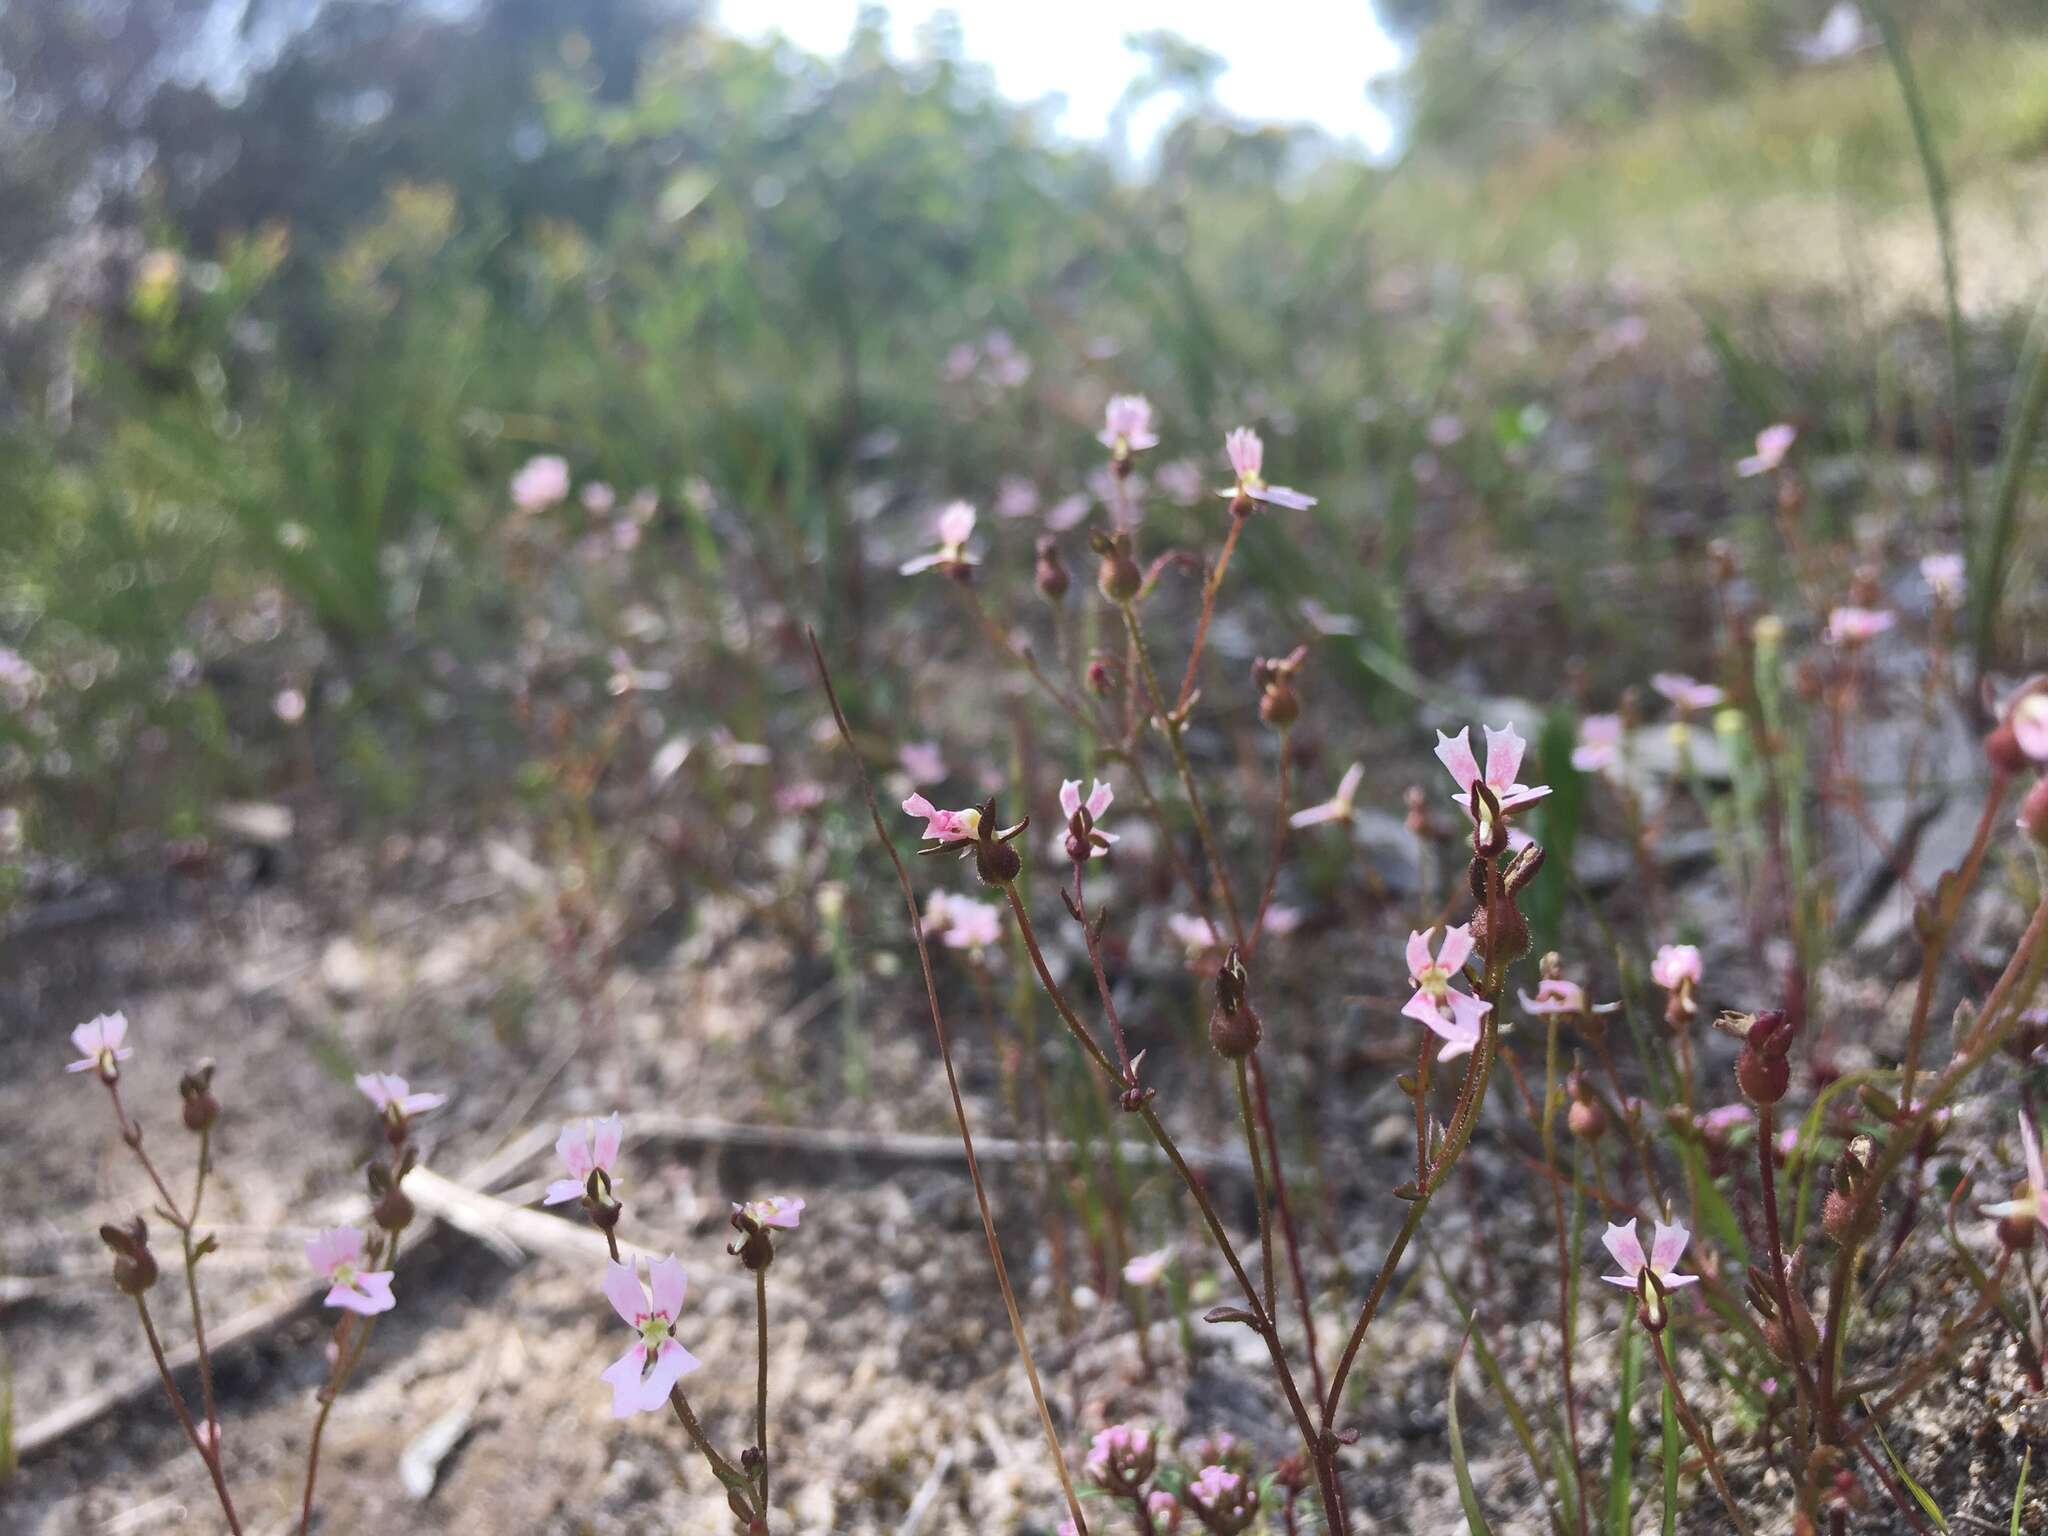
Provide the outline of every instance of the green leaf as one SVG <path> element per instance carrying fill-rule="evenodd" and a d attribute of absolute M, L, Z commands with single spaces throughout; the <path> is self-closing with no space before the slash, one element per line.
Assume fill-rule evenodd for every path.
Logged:
<path fill-rule="evenodd" d="M 1950 1529 L 1944 1515 L 1931 1496 L 1912 1476 L 1890 1446 L 1881 1426 L 1873 1413 L 1870 1422 L 1877 1435 L 1881 1446 L 1894 1471 L 1920 1506 L 1943 1533 Z M 1867 1397 L 1863 1402 L 1866 1412 L 1871 1411 Z M 2015 1523 L 2018 1517 L 2015 1508 Z"/>
<path fill-rule="evenodd" d="M 1682 1451 L 1681 1432 L 1672 1392 L 1667 1381 L 1661 1399 L 1662 1426 L 1663 1498 L 1661 1525 L 1662 1536 L 1675 1536 L 1677 1513 L 1678 1475 Z"/>
<path fill-rule="evenodd" d="M 2010 1536 L 2020 1536 L 2022 1511 L 2031 1463 L 2031 1445 L 2025 1451 L 2018 1484 L 2015 1493 L 2010 1522 Z"/>
<path fill-rule="evenodd" d="M 1458 1414 L 1458 1375 L 1466 1345 L 1471 1340 L 1472 1332 L 1469 1326 L 1454 1357 L 1450 1377 L 1447 1408 L 1447 1428 L 1453 1468 L 1470 1536 L 1491 1536 L 1491 1529 L 1480 1506 L 1467 1462 Z"/>
<path fill-rule="evenodd" d="M 1640 1339 L 1635 1328 L 1634 1312 L 1631 1308 L 1622 1327 L 1620 1383 L 1613 1425 L 1606 1528 L 1609 1536 L 1629 1536 L 1633 1445 L 1630 1409 L 1637 1390 L 1640 1371 Z"/>

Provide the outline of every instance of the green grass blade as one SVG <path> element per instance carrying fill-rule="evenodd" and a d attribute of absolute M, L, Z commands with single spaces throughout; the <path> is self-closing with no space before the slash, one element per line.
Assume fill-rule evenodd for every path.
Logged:
<path fill-rule="evenodd" d="M 1668 1382 L 1663 1389 L 1661 1401 L 1662 1429 L 1662 1465 L 1663 1477 L 1661 1526 L 1662 1536 L 1676 1536 L 1678 1476 L 1683 1444 L 1672 1392 Z"/>
<path fill-rule="evenodd" d="M 2048 403 L 2048 291 L 2043 292 L 2022 355 L 2021 384 L 2005 423 L 2004 444 L 1982 532 L 1973 549 L 1965 529 L 1974 661 L 1980 675 L 1988 661 L 1994 637 L 1997 613 L 2009 567 L 2022 492 Z"/>
<path fill-rule="evenodd" d="M 2010 1523 L 2010 1536 L 2020 1536 L 2022 1511 L 2031 1463 L 2031 1445 L 2025 1451 L 2021 1470 L 2012 1508 Z"/>
<path fill-rule="evenodd" d="M 1631 1307 L 1622 1328 L 1620 1381 L 1613 1425 L 1606 1526 L 1607 1536 L 1629 1536 L 1631 1509 L 1631 1475 L 1634 1450 L 1630 1414 L 1640 1375 L 1640 1340 L 1635 1327 L 1634 1311 Z"/>
<path fill-rule="evenodd" d="M 1466 1345 L 1471 1340 L 1472 1331 L 1469 1326 L 1453 1359 L 1447 1401 L 1447 1428 L 1453 1468 L 1468 1530 L 1471 1536 L 1491 1536 L 1491 1529 L 1480 1506 L 1467 1462 L 1458 1413 L 1458 1376 Z"/>
<path fill-rule="evenodd" d="M 1498 1361 L 1479 1330 L 1474 1312 L 1466 1303 L 1438 1253 L 1432 1247 L 1429 1256 L 1466 1329 L 1466 1337 L 1529 1460 L 1532 1471 L 1540 1487 L 1543 1480 L 1543 1459 L 1538 1451 L 1526 1412 L 1508 1383 Z M 1570 1492 L 1568 1487 L 1563 1490 L 1568 1499 Z"/>
<path fill-rule="evenodd" d="M 1939 1507 L 1922 1485 L 1915 1480 L 1889 1444 L 1881 1425 L 1873 1415 L 1870 1422 L 1878 1437 L 1880 1444 L 1894 1472 L 1926 1514 L 1933 1520 L 1939 1530 L 1945 1533 L 1949 1530 L 1949 1524 Z M 1864 1399 L 1865 1411 L 1869 1412 L 1869 1402 Z"/>

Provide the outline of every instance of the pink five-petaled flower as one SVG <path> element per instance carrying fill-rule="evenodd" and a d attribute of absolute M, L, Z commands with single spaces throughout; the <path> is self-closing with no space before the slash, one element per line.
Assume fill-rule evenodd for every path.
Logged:
<path fill-rule="evenodd" d="M 604 1120 L 589 1119 L 565 1124 L 554 1149 L 570 1176 L 551 1181 L 542 1202 L 547 1205 L 561 1204 L 582 1198 L 587 1194 L 591 1175 L 600 1170 L 605 1176 L 605 1187 L 616 1187 L 619 1182 L 615 1169 L 622 1145 L 623 1127 L 620 1114 L 615 1111 Z"/>
<path fill-rule="evenodd" d="M 1770 472 L 1780 467 L 1797 437 L 1797 429 L 1789 424 L 1779 423 L 1768 426 L 1759 433 L 1756 439 L 1756 453 L 1739 459 L 1735 467 L 1738 475 L 1747 478 Z"/>
<path fill-rule="evenodd" d="M 1059 793 L 1059 805 L 1068 822 L 1067 849 L 1068 857 L 1083 861 L 1107 850 L 1109 846 L 1119 840 L 1118 836 L 1100 831 L 1099 822 L 1113 801 L 1113 788 L 1099 779 L 1092 782 L 1090 793 L 1084 801 L 1080 793 L 1080 780 L 1063 781 Z"/>
<path fill-rule="evenodd" d="M 1920 571 L 1937 602 L 1952 607 L 1959 603 L 1966 589 L 1965 559 L 1961 553 L 1943 552 L 1925 556 L 1920 562 Z"/>
<path fill-rule="evenodd" d="M 650 1285 L 645 1288 L 633 1264 L 609 1262 L 603 1283 L 605 1293 L 619 1315 L 638 1335 L 632 1345 L 600 1377 L 613 1387 L 613 1417 L 626 1418 L 637 1413 L 663 1410 L 678 1380 L 702 1364 L 672 1334 L 686 1291 L 686 1273 L 672 1254 L 651 1264 Z"/>
<path fill-rule="evenodd" d="M 1600 1277 L 1607 1283 L 1638 1291 L 1643 1285 L 1643 1275 L 1647 1270 L 1667 1290 L 1695 1284 L 1699 1276 L 1675 1274 L 1674 1270 L 1689 1243 L 1690 1233 L 1683 1225 L 1655 1222 L 1651 1249 L 1647 1259 L 1639 1239 L 1637 1224 L 1633 1219 L 1628 1225 L 1609 1224 L 1602 1241 L 1624 1273 Z"/>
<path fill-rule="evenodd" d="M 1701 954 L 1697 947 L 1692 945 L 1663 945 L 1658 951 L 1650 967 L 1651 979 L 1661 988 L 1667 991 L 1677 991 L 1684 983 L 1697 987 L 1702 980 L 1703 966 Z"/>
<path fill-rule="evenodd" d="M 104 1080 L 111 1082 L 118 1076 L 117 1063 L 131 1057 L 134 1050 L 123 1046 L 128 1027 L 124 1013 L 102 1014 L 75 1027 L 70 1034 L 72 1044 L 80 1058 L 67 1065 L 67 1072 L 97 1071 Z"/>
<path fill-rule="evenodd" d="M 1290 818 L 1290 825 L 1296 829 L 1333 821 L 1349 822 L 1353 818 L 1355 796 L 1362 783 L 1365 771 L 1362 764 L 1354 763 L 1349 766 L 1340 780 L 1335 792 L 1329 800 L 1297 811 Z"/>
<path fill-rule="evenodd" d="M 979 562 L 967 552 L 965 546 L 976 525 L 976 512 L 972 505 L 964 501 L 956 501 L 947 505 L 939 514 L 936 525 L 939 546 L 937 550 L 904 562 L 899 567 L 899 574 L 910 575 L 934 568 L 943 568 L 952 572 Z"/>
<path fill-rule="evenodd" d="M 1571 755 L 1572 767 L 1582 773 L 1603 772 L 1618 765 L 1625 739 L 1625 729 L 1620 715 L 1610 713 L 1584 716 L 1579 723 L 1578 738 Z"/>
<path fill-rule="evenodd" d="M 323 1304 L 368 1316 L 393 1309 L 392 1272 L 363 1270 L 365 1237 L 359 1229 L 342 1227 L 322 1230 L 306 1242 L 305 1253 L 309 1265 L 332 1285 Z"/>
<path fill-rule="evenodd" d="M 1173 1257 L 1174 1251 L 1171 1246 L 1132 1257 L 1123 1267 L 1122 1276 L 1127 1284 L 1140 1288 L 1147 1288 L 1157 1283 L 1164 1275 Z"/>
<path fill-rule="evenodd" d="M 2019 1114 L 2019 1126 L 2027 1177 L 2026 1193 L 2008 1201 L 1985 1205 L 1981 1208 L 1984 1214 L 1995 1218 L 2035 1222 L 2048 1228 L 2048 1173 L 2044 1173 L 2043 1158 L 2037 1131 L 2028 1110 L 2022 1109 Z"/>
<path fill-rule="evenodd" d="M 1673 672 L 1658 672 L 1651 677 L 1652 688 L 1673 704 L 1683 713 L 1694 713 L 1718 707 L 1726 698 L 1724 690 L 1717 686 L 1701 682 L 1687 675 Z"/>
<path fill-rule="evenodd" d="M 390 1123 L 401 1125 L 411 1117 L 440 1107 L 448 1101 L 445 1094 L 424 1092 L 411 1093 L 407 1080 L 392 1073 L 357 1074 L 355 1081 L 358 1088 Z"/>
<path fill-rule="evenodd" d="M 1826 642 L 1837 647 L 1851 647 L 1865 644 L 1893 627 L 1896 618 L 1890 611 L 1845 605 L 1830 610 L 1825 632 Z"/>
<path fill-rule="evenodd" d="M 513 477 L 510 488 L 512 499 L 519 510 L 529 513 L 542 511 L 564 500 L 568 494 L 570 478 L 566 461 L 557 455 L 540 455 L 530 459 Z"/>
<path fill-rule="evenodd" d="M 1460 787 L 1453 797 L 1471 816 L 1476 816 L 1469 792 L 1474 781 L 1482 781 L 1497 799 L 1503 819 L 1551 794 L 1550 786 L 1527 786 L 1516 781 L 1527 746 L 1512 725 L 1501 730 L 1483 726 L 1487 750 L 1486 766 L 1483 774 L 1471 748 L 1469 726 L 1452 739 L 1439 730 L 1435 754 Z"/>
<path fill-rule="evenodd" d="M 1491 1004 L 1454 989 L 1451 981 L 1459 975 L 1474 946 L 1468 925 L 1446 928 L 1435 957 L 1431 956 L 1427 932 L 1413 931 L 1407 944 L 1406 956 L 1411 979 L 1417 989 L 1401 1010 L 1403 1015 L 1418 1021 L 1447 1042 L 1438 1055 L 1438 1061 L 1448 1061 L 1473 1050 L 1480 1038 L 1482 1022 L 1491 1010 Z"/>
<path fill-rule="evenodd" d="M 804 1198 L 777 1195 L 743 1203 L 734 1202 L 731 1209 L 756 1226 L 793 1230 L 798 1228 L 801 1215 L 806 1205 Z"/>
<path fill-rule="evenodd" d="M 1142 395 L 1113 395 L 1106 404 L 1104 429 L 1097 438 L 1118 459 L 1156 446 L 1159 440 L 1152 430 L 1152 406 Z"/>
<path fill-rule="evenodd" d="M 1262 477 L 1263 445 L 1257 433 L 1247 427 L 1238 427 L 1227 434 L 1225 445 L 1226 456 L 1236 476 L 1236 485 L 1218 491 L 1218 496 L 1233 500 L 1238 498 L 1291 510 L 1305 510 L 1316 505 L 1316 498 L 1287 487 L 1268 484 Z"/>
<path fill-rule="evenodd" d="M 912 816 L 925 818 L 927 823 L 922 835 L 926 840 L 939 845 L 955 844 L 973 841 L 978 836 L 981 815 L 977 809 L 954 811 L 937 809 L 922 793 L 915 793 L 902 802 L 902 811 Z"/>

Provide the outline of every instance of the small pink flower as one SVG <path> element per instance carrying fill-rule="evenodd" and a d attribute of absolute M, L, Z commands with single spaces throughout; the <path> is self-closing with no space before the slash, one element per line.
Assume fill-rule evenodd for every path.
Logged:
<path fill-rule="evenodd" d="M 285 688 L 275 695 L 272 702 L 273 713 L 280 722 L 290 725 L 299 723 L 304 719 L 307 709 L 307 702 L 304 692 L 295 688 Z"/>
<path fill-rule="evenodd" d="M 1651 979 L 1661 988 L 1667 991 L 1677 991 L 1682 984 L 1699 985 L 1703 977 L 1702 957 L 1697 947 L 1692 945 L 1665 945 L 1659 949 L 1650 966 Z"/>
<path fill-rule="evenodd" d="M 608 515 L 616 504 L 617 497 L 613 487 L 603 481 L 594 481 L 586 484 L 580 494 L 580 501 L 585 510 L 593 516 L 602 517 Z"/>
<path fill-rule="evenodd" d="M 939 845 L 957 844 L 972 841 L 978 836 L 980 813 L 975 809 L 954 811 L 937 809 L 922 793 L 914 793 L 902 803 L 903 812 L 912 816 L 925 818 L 927 823 L 922 835 L 925 839 Z"/>
<path fill-rule="evenodd" d="M 807 1204 L 803 1198 L 778 1195 L 744 1203 L 732 1202 L 733 1211 L 758 1227 L 794 1230 L 798 1228 L 801 1215 Z"/>
<path fill-rule="evenodd" d="M 1596 714 L 1583 717 L 1579 723 L 1577 743 L 1572 751 L 1571 760 L 1573 767 L 1581 773 L 1602 773 L 1618 765 L 1625 739 L 1624 727 L 1619 714 Z"/>
<path fill-rule="evenodd" d="M 1045 517 L 1045 525 L 1052 532 L 1064 532 L 1076 527 L 1087 516 L 1092 503 L 1088 495 L 1077 492 L 1063 498 L 1048 508 Z"/>
<path fill-rule="evenodd" d="M 1733 1103 L 1706 1110 L 1695 1116 L 1695 1126 L 1712 1137 L 1723 1136 L 1736 1128 L 1750 1124 L 1754 1119 L 1754 1113 L 1747 1104 Z"/>
<path fill-rule="evenodd" d="M 522 512 L 537 513 L 565 500 L 570 487 L 569 471 L 565 459 L 555 455 L 539 455 L 530 459 L 513 477 L 510 489 L 513 502 Z"/>
<path fill-rule="evenodd" d="M 1737 461 L 1736 474 L 1746 478 L 1764 474 L 1779 468 L 1797 437 L 1797 429 L 1789 424 L 1779 423 L 1767 427 L 1757 435 L 1755 453 Z"/>
<path fill-rule="evenodd" d="M 2048 764 L 2048 693 L 2037 691 L 2024 695 L 2010 713 L 2014 738 L 2022 753 L 2034 761 Z"/>
<path fill-rule="evenodd" d="M 954 571 L 978 563 L 978 559 L 967 552 L 966 545 L 976 525 L 976 510 L 966 501 L 956 501 L 947 505 L 938 515 L 936 527 L 939 544 L 937 550 L 901 563 L 899 574 L 909 575 L 936 568 Z"/>
<path fill-rule="evenodd" d="M 1452 987 L 1474 947 L 1468 925 L 1446 928 L 1435 955 L 1431 955 L 1427 932 L 1412 932 L 1405 951 L 1411 980 L 1417 989 L 1401 1010 L 1403 1015 L 1419 1022 L 1447 1042 L 1437 1057 L 1444 1062 L 1473 1051 L 1480 1039 L 1483 1022 L 1492 1005 Z"/>
<path fill-rule="evenodd" d="M 600 1377 L 613 1387 L 613 1417 L 626 1418 L 638 1412 L 663 1411 L 678 1380 L 702 1364 L 672 1334 L 686 1291 L 686 1275 L 679 1261 L 671 1255 L 653 1263 L 645 1288 L 633 1264 L 608 1262 L 603 1289 L 618 1315 L 638 1334 L 633 1344 Z"/>
<path fill-rule="evenodd" d="M 1435 754 L 1459 785 L 1459 792 L 1452 797 L 1469 815 L 1475 815 L 1469 790 L 1474 782 L 1482 780 L 1498 801 L 1503 818 L 1551 794 L 1549 786 L 1527 786 L 1516 781 L 1527 746 L 1511 725 L 1501 730 L 1483 726 L 1488 754 L 1483 774 L 1470 746 L 1470 727 L 1463 728 L 1456 738 L 1447 737 L 1439 730 Z"/>
<path fill-rule="evenodd" d="M 1365 771 L 1362 763 L 1353 763 L 1346 769 L 1331 799 L 1295 812 L 1290 818 L 1290 825 L 1296 829 L 1335 821 L 1349 822 L 1353 817 L 1355 796 L 1362 783 Z"/>
<path fill-rule="evenodd" d="M 1193 506 L 1199 501 L 1205 488 L 1205 476 L 1200 465 L 1194 459 L 1180 458 L 1156 467 L 1154 478 L 1160 492 L 1171 500 L 1182 506 Z"/>
<path fill-rule="evenodd" d="M 1142 1460 L 1152 1452 L 1151 1434 L 1146 1429 L 1125 1424 L 1107 1426 L 1094 1436 L 1084 1465 L 1090 1477 L 1100 1483 L 1132 1462 Z"/>
<path fill-rule="evenodd" d="M 1633 1219 L 1628 1225 L 1609 1224 L 1602 1241 L 1624 1273 L 1600 1277 L 1611 1284 L 1633 1290 L 1641 1287 L 1643 1274 L 1647 1269 L 1668 1290 L 1697 1283 L 1698 1276 L 1676 1274 L 1674 1270 L 1688 1245 L 1690 1233 L 1683 1225 L 1655 1222 L 1650 1255 L 1646 1258 L 1639 1239 L 1637 1224 Z"/>
<path fill-rule="evenodd" d="M 943 908 L 943 941 L 949 948 L 979 950 L 996 945 L 1001 939 L 1001 909 L 995 904 L 957 896 L 948 896 Z"/>
<path fill-rule="evenodd" d="M 1217 493 L 1226 499 L 1235 499 L 1241 496 L 1253 501 L 1290 510 L 1305 510 L 1316 505 L 1316 498 L 1287 487 L 1268 484 L 1262 477 L 1263 459 L 1263 444 L 1257 433 L 1247 427 L 1238 427 L 1227 434 L 1225 444 L 1226 456 L 1236 476 L 1236 484 Z"/>
<path fill-rule="evenodd" d="M 1131 1257 L 1123 1267 L 1122 1276 L 1126 1283 L 1136 1288 L 1148 1288 L 1158 1283 L 1163 1277 L 1173 1258 L 1174 1250 L 1168 1247 Z"/>
<path fill-rule="evenodd" d="M 1701 682 L 1684 674 L 1669 672 L 1660 672 L 1653 675 L 1651 682 L 1652 688 L 1672 703 L 1683 713 L 1694 713 L 1716 708 L 1725 701 L 1725 691 L 1717 686 Z"/>
<path fill-rule="evenodd" d="M 899 749 L 898 762 L 913 785 L 920 787 L 942 781 L 947 777 L 947 768 L 938 742 L 908 742 Z"/>
<path fill-rule="evenodd" d="M 354 1079 L 358 1088 L 390 1122 L 401 1125 L 411 1117 L 440 1107 L 447 1102 L 447 1096 L 439 1093 L 411 1093 L 406 1079 L 390 1073 L 358 1074 Z"/>
<path fill-rule="evenodd" d="M 69 1036 L 80 1057 L 66 1066 L 66 1072 L 97 1071 L 104 1080 L 112 1083 L 118 1076 L 118 1063 L 131 1057 L 134 1050 L 123 1046 L 128 1027 L 125 1013 L 102 1014 L 75 1027 Z"/>
<path fill-rule="evenodd" d="M 305 1243 L 307 1263 L 331 1285 L 323 1304 L 368 1316 L 391 1310 L 396 1305 L 391 1286 L 393 1271 L 364 1271 L 365 1234 L 353 1227 L 323 1229 Z"/>
<path fill-rule="evenodd" d="M 1222 947 L 1222 937 L 1209 920 L 1196 915 L 1177 913 L 1168 916 L 1166 923 L 1169 933 L 1185 947 L 1191 960 Z"/>
<path fill-rule="evenodd" d="M 1259 924 L 1261 931 L 1277 938 L 1285 937 L 1298 929 L 1302 920 L 1302 912 L 1297 908 L 1277 902 L 1269 906 Z"/>
<path fill-rule="evenodd" d="M 1159 440 L 1152 430 L 1152 407 L 1145 397 L 1138 395 L 1115 395 L 1110 398 L 1105 409 L 1105 425 L 1097 440 L 1119 458 L 1155 447 Z"/>
<path fill-rule="evenodd" d="M 621 1181 L 616 1171 L 623 1135 L 622 1115 L 615 1111 L 604 1120 L 589 1119 L 564 1125 L 555 1147 L 557 1155 L 570 1176 L 551 1181 L 542 1202 L 547 1205 L 557 1205 L 580 1199 L 586 1195 L 592 1173 L 601 1170 L 609 1187 L 616 1188 Z"/>
<path fill-rule="evenodd" d="M 1206 1525 L 1221 1532 L 1240 1532 L 1251 1522 L 1258 1505 L 1257 1486 L 1240 1474 L 1216 1463 L 1204 1467 L 1186 1487 L 1186 1496 Z"/>
<path fill-rule="evenodd" d="M 1021 476 L 1006 476 L 998 483 L 995 507 L 997 514 L 1006 519 L 1020 519 L 1032 516 L 1039 508 L 1039 492 L 1037 486 L 1030 480 Z"/>
<path fill-rule="evenodd" d="M 1891 612 L 1844 605 L 1830 611 L 1825 632 L 1826 642 L 1839 647 L 1851 647 L 1865 644 L 1893 627 L 1896 618 Z"/>
<path fill-rule="evenodd" d="M 1937 601 L 1951 608 L 1959 603 L 1966 589 L 1965 560 L 1961 553 L 1945 552 L 1926 555 L 1920 562 L 1920 571 Z"/>
<path fill-rule="evenodd" d="M 1154 1490 L 1146 1498 L 1146 1510 L 1161 1536 L 1169 1536 L 1178 1531 L 1183 1519 L 1183 1507 L 1172 1493 L 1162 1490 Z"/>
<path fill-rule="evenodd" d="M 1067 822 L 1068 830 L 1064 847 L 1069 857 L 1082 862 L 1104 852 L 1120 838 L 1100 830 L 1099 823 L 1113 801 L 1113 788 L 1104 781 L 1093 780 L 1085 802 L 1080 793 L 1080 780 L 1063 781 L 1059 793 L 1059 804 Z"/>
<path fill-rule="evenodd" d="M 776 788 L 772 798 L 776 811 L 783 816 L 797 815 L 815 808 L 824 802 L 828 793 L 824 785 L 815 780 L 803 779 L 782 784 Z"/>
<path fill-rule="evenodd" d="M 1530 1013 L 1539 1017 L 1552 1016 L 1583 1018 L 1590 1012 L 1585 991 L 1579 984 L 1559 977 L 1541 979 L 1534 997 L 1524 991 L 1518 994 L 1523 1007 Z"/>
<path fill-rule="evenodd" d="M 2019 1127 L 2027 1179 L 2026 1193 L 2008 1201 L 1984 1205 L 1981 1209 L 1984 1214 L 1992 1217 L 2032 1220 L 2048 1228 L 2048 1173 L 2044 1173 L 2042 1150 L 2031 1115 L 2023 1108 L 2019 1113 Z"/>

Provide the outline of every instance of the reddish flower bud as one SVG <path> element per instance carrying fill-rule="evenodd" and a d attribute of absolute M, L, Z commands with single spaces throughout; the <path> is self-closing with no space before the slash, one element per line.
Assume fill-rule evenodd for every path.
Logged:
<path fill-rule="evenodd" d="M 1069 591 L 1069 576 L 1062 559 L 1056 539 L 1049 535 L 1039 538 L 1036 549 L 1035 577 L 1038 592 L 1050 602 L 1058 604 Z"/>
<path fill-rule="evenodd" d="M 1237 950 L 1233 946 L 1219 971 L 1216 980 L 1217 1001 L 1208 1022 L 1211 1045 L 1226 1059 L 1239 1060 L 1249 1056 L 1258 1046 L 1262 1037 L 1262 1022 L 1248 999 L 1248 975 Z"/>

